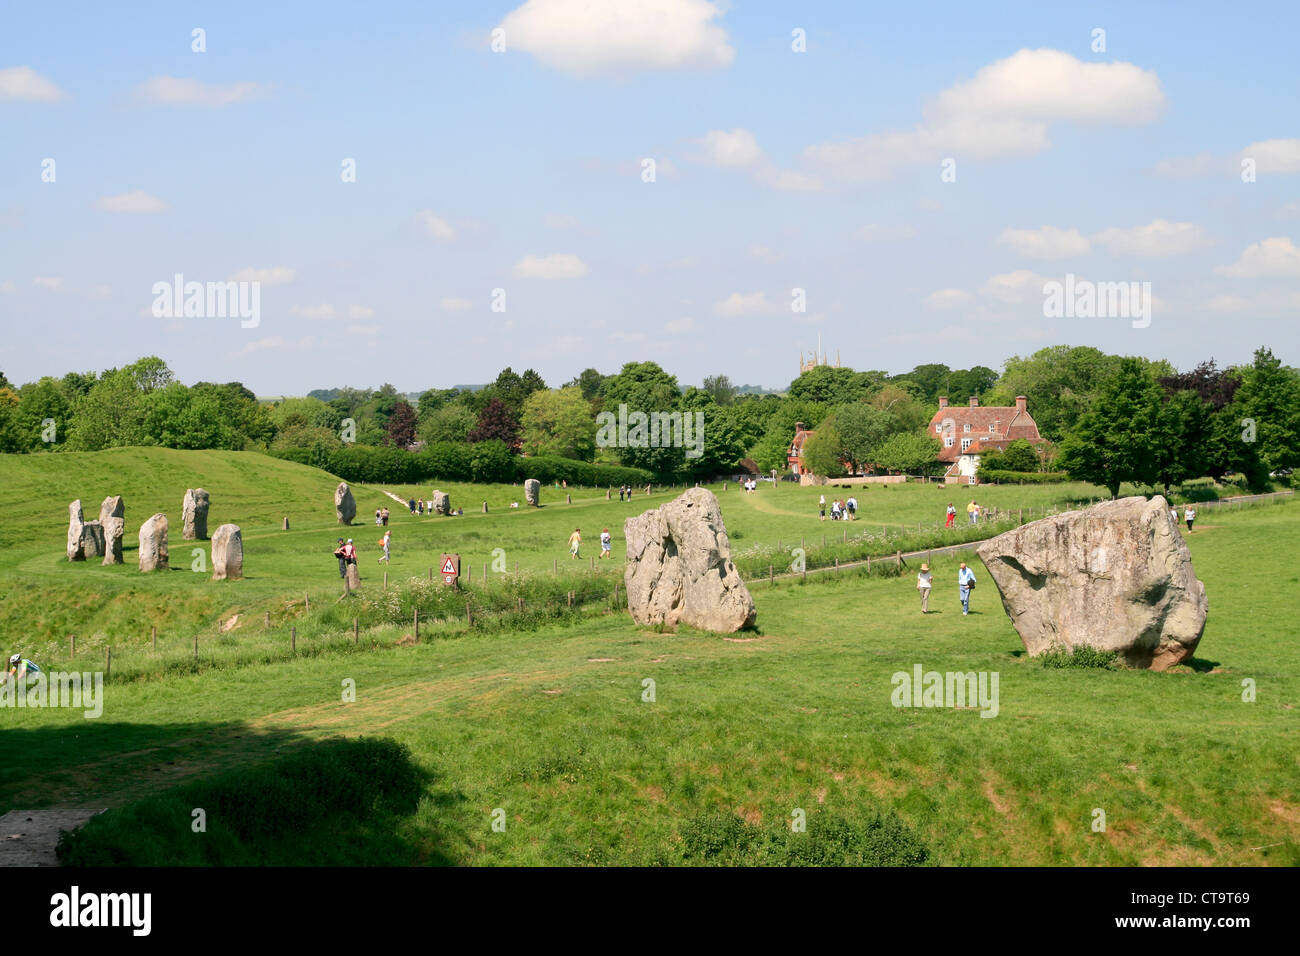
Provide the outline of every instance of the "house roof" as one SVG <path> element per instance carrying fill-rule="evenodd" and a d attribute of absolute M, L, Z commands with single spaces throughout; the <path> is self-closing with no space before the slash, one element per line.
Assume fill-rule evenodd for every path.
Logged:
<path fill-rule="evenodd" d="M 1014 406 L 946 406 L 938 410 L 931 419 L 927 429 L 928 434 L 942 438 L 950 434 L 954 439 L 952 446 L 942 446 L 938 457 L 939 461 L 952 462 L 962 455 L 961 441 L 965 436 L 974 439 L 965 454 L 978 454 L 994 450 L 1005 450 L 1011 441 L 1022 438 L 1032 443 L 1043 441 L 1036 423 L 1030 414 Z M 936 425 L 945 426 L 943 431 L 935 432 Z M 964 430 L 966 425 L 970 426 L 969 431 Z"/>

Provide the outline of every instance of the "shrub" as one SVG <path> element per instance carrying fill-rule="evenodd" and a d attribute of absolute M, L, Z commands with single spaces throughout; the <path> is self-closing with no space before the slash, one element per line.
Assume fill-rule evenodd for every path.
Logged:
<path fill-rule="evenodd" d="M 1117 665 L 1119 655 L 1115 652 L 1101 651 L 1086 645 L 1074 648 L 1073 653 L 1063 648 L 1047 652 L 1038 658 L 1042 666 L 1049 669 L 1098 669 L 1115 670 Z"/>
<path fill-rule="evenodd" d="M 1063 483 L 1070 480 L 1069 475 L 1063 472 L 1025 472 L 986 468 L 982 466 L 977 470 L 977 476 L 980 481 L 986 483 L 1009 483 L 1032 484 Z"/>

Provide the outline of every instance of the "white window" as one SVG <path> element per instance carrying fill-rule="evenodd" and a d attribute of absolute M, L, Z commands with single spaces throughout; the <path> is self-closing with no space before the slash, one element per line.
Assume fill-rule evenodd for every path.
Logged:
<path fill-rule="evenodd" d="M 977 482 L 977 478 L 974 474 L 968 477 L 968 485 L 975 485 Z"/>
<path fill-rule="evenodd" d="M 950 435 L 945 437 L 944 441 L 945 447 L 952 447 L 954 444 L 954 437 Z"/>
<path fill-rule="evenodd" d="M 961 442 L 961 450 L 963 453 L 966 452 L 969 447 L 972 443 L 974 439 L 968 438 L 963 438 Z"/>
<path fill-rule="evenodd" d="M 971 426 L 968 422 L 963 425 L 963 432 L 968 433 L 971 431 Z"/>
<path fill-rule="evenodd" d="M 942 424 L 940 423 L 935 425 L 935 430 L 936 434 L 940 434 L 942 431 Z"/>
<path fill-rule="evenodd" d="M 991 423 L 988 427 L 988 430 L 990 434 L 994 434 L 995 432 L 995 425 Z"/>

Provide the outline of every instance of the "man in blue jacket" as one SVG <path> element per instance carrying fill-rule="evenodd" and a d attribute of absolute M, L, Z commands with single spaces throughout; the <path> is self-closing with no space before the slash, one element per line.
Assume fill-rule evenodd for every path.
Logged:
<path fill-rule="evenodd" d="M 965 562 L 961 562 L 959 569 L 959 587 L 960 597 L 963 609 L 962 614 L 966 616 L 969 612 L 969 606 L 970 592 L 977 582 L 974 573 L 967 566 Z"/>

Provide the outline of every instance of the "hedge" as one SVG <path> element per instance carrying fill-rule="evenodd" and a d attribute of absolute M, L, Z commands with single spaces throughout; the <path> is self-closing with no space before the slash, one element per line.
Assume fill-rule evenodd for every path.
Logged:
<path fill-rule="evenodd" d="M 503 442 L 494 440 L 472 444 L 432 443 L 416 453 L 390 446 L 349 445 L 338 449 L 318 444 L 310 448 L 294 448 L 271 450 L 270 455 L 323 469 L 349 482 L 380 484 L 410 484 L 428 480 L 459 481 L 481 483 L 515 483 L 531 477 L 548 484 L 563 481 L 577 485 L 642 485 L 651 481 L 651 473 L 639 468 L 597 464 L 554 456 L 524 457 L 512 454 Z"/>
<path fill-rule="evenodd" d="M 980 468 L 977 472 L 978 480 L 984 483 L 1033 484 L 1041 484 L 1066 482 L 1071 480 L 1068 474 L 1063 472 L 1022 472 Z"/>

